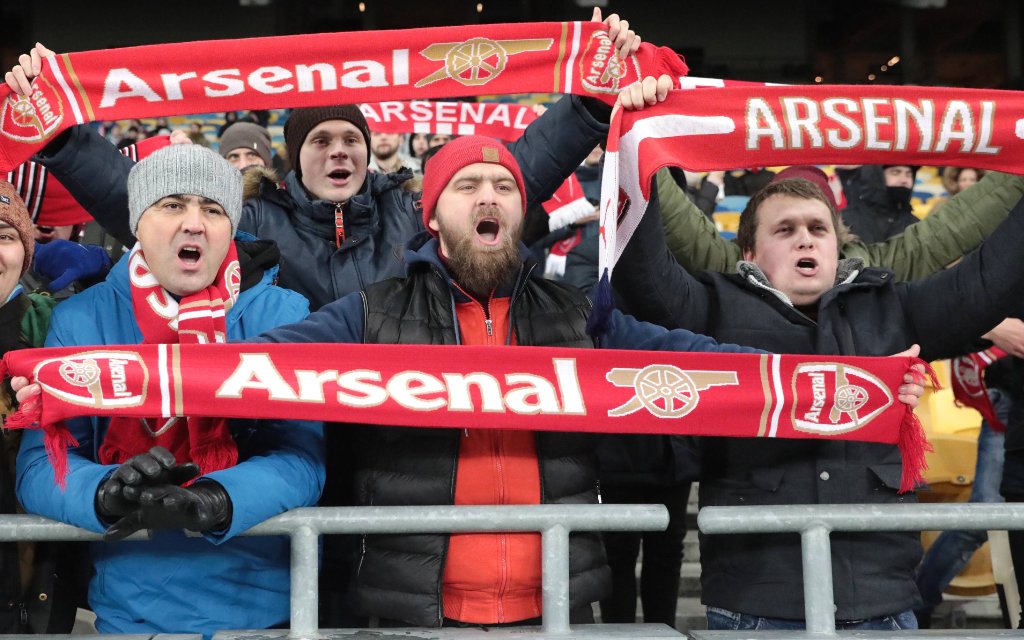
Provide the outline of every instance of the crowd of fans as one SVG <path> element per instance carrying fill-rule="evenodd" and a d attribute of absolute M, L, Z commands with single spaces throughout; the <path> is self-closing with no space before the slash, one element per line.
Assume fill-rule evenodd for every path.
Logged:
<path fill-rule="evenodd" d="M 588 337 L 589 294 L 597 283 L 598 222 L 590 215 L 561 230 L 550 229 L 542 205 L 573 175 L 595 208 L 610 108 L 591 99 L 565 95 L 530 125 L 530 135 L 507 145 L 482 137 L 373 132 L 356 105 L 296 108 L 284 118 L 283 146 L 274 147 L 270 112 L 225 113 L 220 128 L 197 120 L 176 129 L 165 119 L 73 127 L 39 151 L 30 163 L 60 182 L 86 214 L 73 224 L 47 224 L 46 202 L 31 212 L 21 172 L 0 183 L 0 352 L 44 346 L 233 341 L 300 343 L 512 345 L 692 351 L 887 356 L 919 348 L 924 359 L 952 358 L 996 344 L 1010 356 L 990 371 L 989 392 L 1007 431 L 981 426 L 975 501 L 1024 500 L 1024 386 L 1017 357 L 1024 357 L 1024 325 L 1016 317 L 1024 273 L 1007 265 L 1024 236 L 1024 179 L 967 167 L 944 172 L 949 199 L 920 222 L 910 206 L 918 167 L 900 165 L 742 169 L 704 174 L 664 169 L 653 183 L 651 205 L 612 279 L 618 306 L 602 339 Z M 603 622 L 633 622 L 637 617 L 636 562 L 642 547 L 642 619 L 674 626 L 689 487 L 698 481 L 701 506 L 912 502 L 914 495 L 898 493 L 901 465 L 896 446 L 843 441 L 796 441 L 385 427 L 337 428 L 307 421 L 80 418 L 67 424 L 77 444 L 69 451 L 66 488 L 57 487 L 42 432 L 4 433 L 6 456 L 0 457 L 0 503 L 105 534 L 107 542 L 89 545 L 2 546 L 3 632 L 68 633 L 77 606 L 92 609 L 103 633 L 212 633 L 221 628 L 278 628 L 288 621 L 287 541 L 236 535 L 285 509 L 317 505 L 660 503 L 669 508 L 670 526 L 657 534 L 574 534 L 569 542 L 572 622 L 594 622 L 594 602 Z M 534 625 L 542 614 L 538 534 L 424 535 L 328 537 L 321 562 L 321 627 Z M 946 586 L 985 535 L 951 531 L 923 558 L 917 533 L 833 534 L 837 625 L 852 629 L 926 628 Z M 701 537 L 702 595 L 711 629 L 794 629 L 804 625 L 799 541 L 793 536 Z M 735 242 L 721 236 L 712 220 L 717 202 L 734 195 L 748 197 Z M 6 76 L 12 90 L 24 94 L 48 51 L 39 46 Z M 619 101 L 632 110 L 665 98 L 664 78 L 647 79 Z M 628 54 L 640 44 L 628 24 L 611 15 L 605 22 L 618 51 Z M 531 266 L 557 247 L 566 255 L 565 268 L 553 279 Z M 30 380 L 14 379 L 3 412 L 40 391 Z M 201 321 L 177 311 L 213 301 L 231 301 Z M 923 387 L 909 375 L 898 397 L 914 407 Z M 1010 545 L 1024 577 L 1024 532 L 1013 532 Z M 231 264 L 239 265 L 239 291 L 220 287 Z M 149 542 L 118 542 L 140 528 L 156 531 Z M 45 610 L 24 594 L 50 593 Z"/>

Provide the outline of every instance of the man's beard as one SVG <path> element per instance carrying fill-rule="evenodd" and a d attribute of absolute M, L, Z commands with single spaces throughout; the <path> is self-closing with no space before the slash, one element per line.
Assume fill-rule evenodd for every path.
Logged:
<path fill-rule="evenodd" d="M 380 152 L 373 150 L 373 156 L 378 160 L 382 160 L 384 161 L 389 160 L 395 156 L 398 152 L 397 146 L 393 146 L 387 148 Z"/>
<path fill-rule="evenodd" d="M 447 259 L 448 267 L 456 283 L 467 292 L 478 297 L 486 297 L 500 285 L 510 281 L 516 276 L 522 263 L 522 259 L 519 252 L 519 242 L 521 235 L 521 225 L 511 231 L 503 226 L 501 232 L 502 238 L 498 247 L 492 250 L 483 250 L 475 246 L 476 226 L 480 219 L 491 216 L 501 221 L 501 213 L 493 208 L 478 211 L 468 232 L 453 231 L 439 218 L 439 234 L 444 237 L 446 247 L 448 251 Z"/>

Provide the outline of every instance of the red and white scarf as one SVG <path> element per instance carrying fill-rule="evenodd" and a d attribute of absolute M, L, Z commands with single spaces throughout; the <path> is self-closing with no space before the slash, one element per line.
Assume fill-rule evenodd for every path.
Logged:
<path fill-rule="evenodd" d="M 660 352 L 555 348 L 336 344 L 199 344 L 105 346 L 101 350 L 72 348 L 9 351 L 0 365 L 0 375 L 23 375 L 36 379 L 44 391 L 8 420 L 8 428 L 25 428 L 37 423 L 50 430 L 62 420 L 79 415 L 159 416 L 205 416 L 302 419 L 403 426 L 780 438 L 854 440 L 898 444 L 904 459 L 903 490 L 913 489 L 924 467 L 925 436 L 912 410 L 897 400 L 895 391 L 917 359 Z"/>
<path fill-rule="evenodd" d="M 996 361 L 1010 355 L 996 346 L 987 349 L 951 360 L 951 386 L 957 404 L 976 409 L 994 430 L 1001 432 L 1005 431 L 1006 427 L 997 415 L 990 399 L 984 377 L 985 369 Z"/>
<path fill-rule="evenodd" d="M 143 344 L 209 344 L 226 342 L 226 315 L 238 298 L 240 287 L 240 268 L 234 243 L 230 243 L 228 252 L 212 284 L 204 289 L 178 300 L 162 287 L 151 272 L 140 245 L 136 244 L 129 257 L 129 277 L 134 315 L 143 335 Z M 113 415 L 99 451 L 99 461 L 104 464 L 120 463 L 155 446 L 161 446 L 172 452 L 179 463 L 195 462 L 204 474 L 233 466 L 237 463 L 238 451 L 224 417 L 204 417 L 200 414 L 182 419 L 181 412 L 167 418 L 155 405 L 150 414 L 131 417 L 120 411 Z"/>
<path fill-rule="evenodd" d="M 612 105 L 620 89 L 646 75 L 684 76 L 688 70 L 676 52 L 644 43 L 636 53 L 619 62 L 603 24 L 589 22 L 470 25 L 391 31 L 315 34 L 154 45 L 66 54 L 47 58 L 28 98 L 14 100 L 6 86 L 0 86 L 0 172 L 12 169 L 62 131 L 74 125 L 89 122 L 250 109 L 264 109 L 529 92 L 549 92 L 591 95 Z"/>

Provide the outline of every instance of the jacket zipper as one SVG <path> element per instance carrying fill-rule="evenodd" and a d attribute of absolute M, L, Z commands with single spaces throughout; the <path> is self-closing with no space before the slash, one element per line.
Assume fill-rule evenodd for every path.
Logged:
<path fill-rule="evenodd" d="M 344 226 L 344 217 L 343 208 L 341 203 L 336 203 L 335 208 L 336 243 L 336 247 L 339 248 L 344 244 L 346 237 Z"/>

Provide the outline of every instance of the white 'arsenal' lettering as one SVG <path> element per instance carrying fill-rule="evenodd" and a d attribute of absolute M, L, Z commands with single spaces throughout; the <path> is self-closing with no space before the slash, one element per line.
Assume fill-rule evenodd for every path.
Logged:
<path fill-rule="evenodd" d="M 760 97 L 748 99 L 746 110 L 746 149 L 753 151 L 762 150 L 762 144 L 770 144 L 773 150 L 833 147 L 839 149 L 860 148 L 879 151 L 912 151 L 924 153 L 942 153 L 953 151 L 964 154 L 999 154 L 1001 147 L 992 145 L 995 114 L 995 101 L 984 100 L 974 103 L 964 100 L 949 100 L 940 114 L 933 100 L 912 101 L 898 98 L 831 98 L 817 100 L 805 97 L 789 96 L 779 98 L 777 106 Z M 915 140 L 915 149 L 910 148 Z"/>
<path fill-rule="evenodd" d="M 524 108 L 518 108 L 513 121 L 510 104 L 500 103 L 496 104 L 459 102 L 455 103 L 414 101 L 407 103 L 393 101 L 374 104 L 366 103 L 359 105 L 363 114 L 371 123 L 410 122 L 438 122 L 458 124 L 500 125 L 506 128 L 524 129 L 528 126 L 525 120 L 529 112 Z"/>
<path fill-rule="evenodd" d="M 809 373 L 812 384 L 812 407 L 804 416 L 804 420 L 812 422 L 819 422 L 820 412 L 824 407 L 826 399 L 825 378 L 824 373 Z"/>
<path fill-rule="evenodd" d="M 112 358 L 109 362 L 111 379 L 114 397 L 129 397 L 133 394 L 128 390 L 126 382 L 126 373 L 125 368 L 128 363 L 127 360 Z"/>
<path fill-rule="evenodd" d="M 439 377 L 425 372 L 412 370 L 400 372 L 385 380 L 379 371 L 362 369 L 340 372 L 336 370 L 294 370 L 295 387 L 288 383 L 268 354 L 241 353 L 239 365 L 215 392 L 217 398 L 241 398 L 245 390 L 264 391 L 270 400 L 327 404 L 325 385 L 332 385 L 336 404 L 358 408 L 378 406 L 390 399 L 405 408 L 417 411 L 446 411 L 472 412 L 478 410 L 486 412 L 530 414 L 586 415 L 586 410 L 574 359 L 552 358 L 553 379 L 534 373 L 508 373 L 503 380 L 486 372 L 442 373 Z"/>
<path fill-rule="evenodd" d="M 239 68 L 213 70 L 200 75 L 194 71 L 160 74 L 158 78 L 144 79 L 128 68 L 111 68 L 105 79 L 100 108 L 114 107 L 121 99 L 141 98 L 148 102 L 158 102 L 184 100 L 186 94 L 197 95 L 200 91 L 204 97 L 224 97 L 238 95 L 248 90 L 270 95 L 296 91 L 302 93 L 336 90 L 340 87 L 352 89 L 409 85 L 409 51 L 405 49 L 392 50 L 390 67 L 378 60 L 358 60 L 342 62 L 340 72 L 334 64 L 323 62 L 297 65 L 293 68 L 278 66 L 263 66 L 244 74 Z"/>

